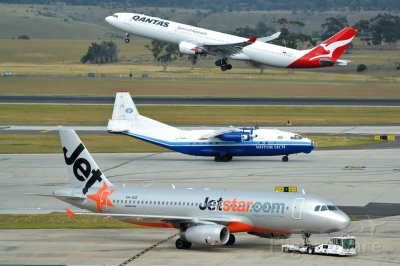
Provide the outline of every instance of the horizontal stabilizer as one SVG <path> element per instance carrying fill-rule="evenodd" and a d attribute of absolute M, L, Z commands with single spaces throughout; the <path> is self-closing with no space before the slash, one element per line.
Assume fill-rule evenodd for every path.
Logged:
<path fill-rule="evenodd" d="M 279 38 L 279 37 L 281 33 L 282 32 L 277 32 L 271 35 L 266 37 L 262 37 L 257 39 L 258 42 L 269 42 L 275 39 Z"/>

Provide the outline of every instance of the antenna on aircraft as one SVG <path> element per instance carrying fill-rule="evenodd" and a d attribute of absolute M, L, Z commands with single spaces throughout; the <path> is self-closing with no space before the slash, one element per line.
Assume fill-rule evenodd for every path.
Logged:
<path fill-rule="evenodd" d="M 173 189 L 176 189 L 175 185 L 173 184 L 171 184 Z"/>

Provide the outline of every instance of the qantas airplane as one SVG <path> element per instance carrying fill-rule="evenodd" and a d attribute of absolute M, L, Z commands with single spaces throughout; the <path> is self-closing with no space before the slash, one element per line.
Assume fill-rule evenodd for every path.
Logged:
<path fill-rule="evenodd" d="M 200 156 L 213 156 L 216 162 L 227 162 L 232 160 L 233 156 L 270 156 L 283 155 L 282 159 L 283 163 L 288 161 L 288 155 L 300 153 L 309 153 L 313 150 L 315 146 L 314 142 L 298 134 L 272 129 L 260 129 L 257 127 L 243 127 L 245 128 L 231 127 L 224 128 L 217 130 L 184 130 L 173 127 L 140 115 L 129 93 L 130 92 L 117 92 L 112 117 L 108 123 L 108 132 L 113 133 L 122 134 L 126 135 L 185 154 Z"/>
<path fill-rule="evenodd" d="M 230 70 L 233 66 L 229 63 L 229 59 L 251 61 L 274 67 L 289 68 L 314 68 L 338 65 L 347 65 L 349 61 L 339 59 L 358 31 L 352 28 L 345 28 L 324 42 L 313 48 L 305 50 L 298 50 L 272 44 L 268 42 L 279 37 L 279 32 L 268 37 L 259 38 L 253 37 L 249 39 L 241 37 L 183 24 L 141 14 L 131 13 L 116 13 L 105 18 L 108 23 L 126 33 L 126 37 L 125 42 L 128 43 L 130 34 L 155 40 L 178 44 L 180 53 L 192 55 L 201 54 L 210 54 L 219 58 L 215 62 L 216 66 L 220 67 L 222 71 Z"/>
<path fill-rule="evenodd" d="M 114 185 L 105 177 L 88 151 L 73 129 L 60 129 L 60 135 L 65 162 L 71 186 L 54 191 L 52 195 L 59 199 L 90 212 L 74 212 L 67 209 L 69 219 L 76 214 L 88 214 L 102 216 L 138 225 L 167 228 L 174 228 L 180 230 L 180 236 L 176 241 L 176 249 L 187 249 L 191 247 L 192 243 L 202 245 L 233 245 L 235 241 L 234 233 L 246 232 L 253 235 L 265 238 L 286 238 L 293 234 L 302 234 L 306 245 L 311 234 L 336 232 L 345 229 L 350 223 L 349 217 L 328 200 L 310 194 L 300 193 L 255 192 L 246 191 L 178 189 L 128 187 Z"/>

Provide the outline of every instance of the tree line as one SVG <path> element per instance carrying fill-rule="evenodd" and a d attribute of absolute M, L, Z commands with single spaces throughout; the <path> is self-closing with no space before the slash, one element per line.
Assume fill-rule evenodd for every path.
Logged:
<path fill-rule="evenodd" d="M 82 56 L 80 61 L 84 64 L 88 62 L 92 64 L 100 64 L 116 62 L 118 61 L 118 51 L 117 47 L 115 43 L 111 41 L 104 41 L 99 44 L 98 44 L 94 42 L 90 45 L 86 54 Z"/>
<path fill-rule="evenodd" d="M 347 9 L 351 11 L 363 11 L 367 10 L 390 11 L 396 11 L 400 10 L 400 0 L 394 0 L 342 0 L 287 0 L 283 1 L 267 0 L 254 0 L 250 1 L 236 0 L 221 0 L 217 1 L 211 0 L 200 0 L 196 1 L 178 0 L 171 1 L 159 0 L 126 0 L 122 1 L 110 0 L 25 0 L 0 0 L 0 3 L 36 4 L 57 4 L 64 3 L 68 5 L 94 5 L 120 7 L 158 7 L 177 8 L 200 9 L 204 9 L 216 11 L 239 11 L 262 10 L 288 10 L 311 11 L 340 10 Z"/>

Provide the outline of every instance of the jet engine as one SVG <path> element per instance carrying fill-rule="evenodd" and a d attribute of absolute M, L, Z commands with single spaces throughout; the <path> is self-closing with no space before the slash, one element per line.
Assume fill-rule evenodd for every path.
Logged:
<path fill-rule="evenodd" d="M 229 229 L 225 226 L 217 224 L 211 224 L 209 225 L 200 225 L 194 226 L 187 228 L 185 232 L 181 234 L 181 238 L 186 241 L 193 243 L 205 245 L 223 245 L 227 243 L 229 239 L 230 234 Z"/>
<path fill-rule="evenodd" d="M 201 48 L 198 45 L 184 41 L 183 41 L 179 43 L 179 52 L 185 54 L 193 55 L 195 54 L 199 54 L 203 52 Z"/>
<path fill-rule="evenodd" d="M 251 134 L 248 132 L 227 132 L 229 133 L 225 133 L 218 136 L 219 139 L 225 141 L 232 141 L 236 142 L 249 141 L 251 138 Z"/>

